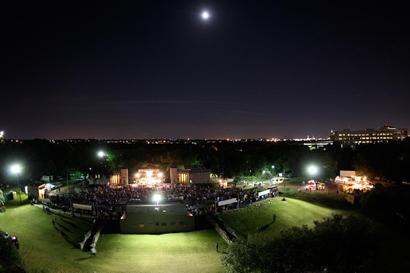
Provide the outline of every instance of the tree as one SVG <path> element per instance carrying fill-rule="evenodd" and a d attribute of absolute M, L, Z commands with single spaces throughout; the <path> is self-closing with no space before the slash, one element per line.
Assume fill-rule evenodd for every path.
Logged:
<path fill-rule="evenodd" d="M 223 258 L 223 262 L 226 266 L 228 272 L 237 273 L 247 273 L 258 272 L 254 271 L 259 267 L 258 264 L 259 260 L 257 257 L 264 254 L 259 251 L 261 245 L 259 244 L 250 242 L 243 239 L 238 239 L 236 242 L 229 246 L 228 252 Z"/>
<path fill-rule="evenodd" d="M 6 198 L 4 198 L 4 195 L 2 190 L 0 188 L 0 212 L 3 211 L 5 211 L 5 207 L 4 206 L 6 203 Z"/>
<path fill-rule="evenodd" d="M 2 190 L 0 188 L 0 208 L 5 205 L 5 198 Z"/>
<path fill-rule="evenodd" d="M 315 222 L 313 229 L 306 226 L 290 228 L 282 232 L 279 238 L 271 240 L 265 240 L 268 238 L 259 238 L 235 242 L 228 248 L 228 252 L 222 259 L 229 272 L 249 273 L 253 272 L 264 273 L 273 272 L 277 273 L 304 272 L 393 272 L 397 264 L 393 265 L 385 262 L 386 250 L 381 242 L 385 242 L 378 230 L 378 226 L 369 220 L 362 218 L 351 216 L 344 217 L 337 215 L 319 222 Z"/>
<path fill-rule="evenodd" d="M 2 237 L 2 233 L 0 230 L 0 273 L 25 273 L 25 271 L 22 264 L 21 258 L 17 250 L 14 246 L 10 239 Z"/>

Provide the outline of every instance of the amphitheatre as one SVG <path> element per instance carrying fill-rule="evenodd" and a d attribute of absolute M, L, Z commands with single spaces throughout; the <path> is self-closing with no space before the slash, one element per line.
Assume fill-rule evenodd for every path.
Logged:
<path fill-rule="evenodd" d="M 8 206 L 6 213 L 0 214 L 0 229 L 13 231 L 20 241 L 20 254 L 28 272 L 190 272 L 208 272 L 213 273 L 225 271 L 221 259 L 231 240 L 243 236 L 278 236 L 281 230 L 294 226 L 312 225 L 313 221 L 332 216 L 339 211 L 288 197 L 284 202 L 272 189 L 265 197 L 257 198 L 258 192 L 251 190 L 224 189 L 205 186 L 197 187 L 157 185 L 149 188 L 142 186 L 107 188 L 81 186 L 82 194 L 77 187 L 75 193 L 62 193 L 52 196 L 43 203 Z M 124 211 L 118 214 L 114 213 L 115 209 L 106 207 L 125 201 L 113 198 L 111 204 L 100 204 L 100 213 L 87 211 L 87 206 L 80 209 L 67 208 L 65 198 L 69 198 L 72 202 L 86 203 L 84 197 L 105 199 L 115 193 L 120 196 L 128 195 Z M 230 200 L 233 196 L 241 198 L 239 202 L 215 208 L 214 200 Z M 198 199 L 205 200 L 212 199 L 211 204 L 197 203 Z M 153 194 L 161 194 L 161 200 L 152 200 Z M 177 199 L 186 199 L 181 202 L 174 201 Z M 277 219 L 273 224 L 272 215 Z M 94 243 L 92 236 L 97 237 Z M 264 231 L 259 229 L 265 225 Z"/>

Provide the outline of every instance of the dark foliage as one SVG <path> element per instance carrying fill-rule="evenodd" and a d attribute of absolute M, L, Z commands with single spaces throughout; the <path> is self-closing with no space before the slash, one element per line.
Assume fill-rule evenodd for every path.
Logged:
<path fill-rule="evenodd" d="M 17 250 L 11 240 L 3 238 L 4 237 L 0 236 L 0 273 L 24 273 L 25 271 L 23 268 L 20 256 Z"/>
<path fill-rule="evenodd" d="M 387 225 L 391 228 L 405 230 L 410 230 L 410 186 L 405 185 L 386 188 L 380 185 L 376 185 L 375 189 L 363 195 L 360 200 L 361 210 L 363 213 Z"/>
<path fill-rule="evenodd" d="M 260 141 L 237 142 L 217 141 L 213 143 L 200 140 L 185 144 L 181 142 L 176 144 L 147 144 L 144 140 L 130 144 L 114 143 L 108 144 L 102 141 L 52 142 L 45 140 L 27 140 L 22 143 L 10 142 L 0 144 L 0 165 L 5 166 L 14 159 L 25 163 L 25 178 L 37 178 L 47 173 L 65 178 L 69 172 L 79 171 L 85 174 L 100 173 L 109 173 L 114 169 L 121 167 L 128 167 L 131 171 L 146 163 L 169 165 L 183 165 L 187 167 L 201 165 L 210 169 L 215 173 L 229 177 L 260 174 L 262 168 L 268 168 L 275 164 L 275 172 L 280 172 L 294 176 L 302 176 L 307 163 L 316 162 L 320 165 L 322 178 L 334 177 L 340 169 L 354 169 L 366 171 L 369 176 L 377 176 L 397 181 L 410 180 L 408 170 L 410 166 L 410 140 L 399 142 L 385 143 L 370 145 L 361 145 L 354 149 L 349 147 L 345 148 L 335 145 L 323 150 L 309 151 L 305 146 L 292 142 L 282 142 L 276 143 Z M 107 150 L 110 155 L 109 159 L 103 163 L 96 158 L 96 151 L 101 148 Z M 11 178 L 1 171 L 2 180 Z"/>
<path fill-rule="evenodd" d="M 345 272 L 408 272 L 409 268 L 406 260 L 398 260 L 396 254 L 401 251 L 393 248 L 403 244 L 399 241 L 394 245 L 384 243 L 392 237 L 386 238 L 384 230 L 373 222 L 360 218 L 351 216 L 347 217 L 335 216 L 332 218 L 326 219 L 320 222 L 316 222 L 314 228 L 310 229 L 306 226 L 292 228 L 282 232 L 282 236 L 274 240 L 256 239 L 249 241 L 241 240 L 234 243 L 230 246 L 223 260 L 230 272 L 238 272 L 242 273 L 257 272 L 265 273 L 272 272 L 282 273 L 295 272 Z M 388 251 L 385 247 L 390 247 Z"/>

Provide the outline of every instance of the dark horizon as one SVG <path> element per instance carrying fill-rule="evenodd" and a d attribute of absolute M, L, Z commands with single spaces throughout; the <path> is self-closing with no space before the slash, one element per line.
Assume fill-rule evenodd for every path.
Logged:
<path fill-rule="evenodd" d="M 400 128 L 410 128 L 409 88 L 410 56 L 410 21 L 404 3 L 384 3 L 348 1 L 287 2 L 239 1 L 146 1 L 113 3 L 106 1 L 87 2 L 59 1 L 46 1 L 26 4 L 14 3 L 3 4 L 1 22 L 3 34 L 0 89 L 2 94 L 0 112 L 0 130 L 5 130 L 7 138 L 29 139 L 38 138 L 54 139 L 85 138 L 107 139 L 188 138 L 299 138 L 308 136 L 327 137 L 331 130 L 377 128 L 387 124 Z M 201 20 L 199 14 L 204 9 L 210 10 L 211 18 L 206 22 Z"/>

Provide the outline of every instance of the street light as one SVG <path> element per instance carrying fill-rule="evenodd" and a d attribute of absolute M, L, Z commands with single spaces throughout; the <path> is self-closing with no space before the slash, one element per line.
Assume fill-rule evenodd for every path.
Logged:
<path fill-rule="evenodd" d="M 159 193 L 154 193 L 152 197 L 152 201 L 156 203 L 157 207 L 159 203 L 162 199 L 162 195 Z"/>
<path fill-rule="evenodd" d="M 20 174 L 21 174 L 23 170 L 23 166 L 19 163 L 14 163 L 9 166 L 9 173 L 14 176 L 16 177 L 18 188 L 19 186 L 19 201 L 21 204 L 21 194 L 20 179 Z"/>

